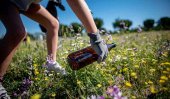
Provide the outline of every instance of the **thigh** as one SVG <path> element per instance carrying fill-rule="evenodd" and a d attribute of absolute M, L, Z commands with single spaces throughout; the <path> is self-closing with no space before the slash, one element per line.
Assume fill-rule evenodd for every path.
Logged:
<path fill-rule="evenodd" d="M 22 21 L 20 17 L 19 12 L 16 6 L 15 6 L 7 0 L 5 0 L 7 1 L 3 0 L 0 5 L 0 19 L 4 25 L 8 33 L 13 33 L 13 31 L 15 31 L 16 29 L 20 30 L 18 29 L 23 29 L 24 27 Z"/>
<path fill-rule="evenodd" d="M 46 27 L 50 24 L 52 23 L 50 22 L 56 21 L 55 17 L 54 17 L 42 6 L 38 4 L 33 4 L 35 3 L 31 4 L 28 10 L 23 12 L 23 14 L 35 21 L 39 23 L 43 26 Z"/>

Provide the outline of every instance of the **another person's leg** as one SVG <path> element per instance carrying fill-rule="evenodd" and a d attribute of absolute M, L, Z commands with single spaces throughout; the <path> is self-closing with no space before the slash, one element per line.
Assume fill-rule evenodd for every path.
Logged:
<path fill-rule="evenodd" d="M 95 23 L 91 13 L 85 1 L 86 0 L 67 0 L 68 3 L 74 12 L 81 21 L 83 24 L 87 32 L 89 37 L 90 37 L 90 42 L 92 47 L 96 52 L 99 56 L 98 58 L 98 62 L 101 62 L 105 60 L 107 56 L 108 52 L 108 50 L 107 46 L 100 36 L 99 31 L 98 31 Z"/>
<path fill-rule="evenodd" d="M 85 1 L 86 0 L 74 0 L 76 1 L 71 0 L 67 0 L 68 3 L 74 12 L 81 21 L 86 29 L 87 33 L 96 33 L 97 32 L 97 28 L 94 21 L 91 13 Z"/>
<path fill-rule="evenodd" d="M 62 69 L 56 61 L 56 56 L 58 41 L 58 36 L 59 24 L 58 20 L 49 13 L 45 8 L 38 4 L 31 4 L 31 5 L 28 10 L 23 13 L 24 14 L 30 18 L 36 21 L 42 25 L 42 26 L 46 28 L 47 32 L 47 43 L 48 55 L 50 56 L 50 60 L 56 63 L 57 63 L 57 67 L 55 68 L 52 67 L 53 70 L 54 68 L 56 72 L 60 72 L 63 73 L 65 72 L 64 69 Z"/>
<path fill-rule="evenodd" d="M 2 81 L 3 77 L 4 76 L 9 65 L 16 50 L 20 43 L 24 38 L 26 34 L 25 29 L 22 23 L 21 19 L 19 15 L 19 13 L 16 7 L 7 1 L 5 0 L 4 0 L 0 2 L 0 19 L 4 25 L 6 29 L 6 34 L 2 40 L 0 40 L 0 81 Z M 4 90 L 1 84 L 0 86 L 0 97 L 4 97 L 4 92 L 6 92 L 5 89 Z"/>

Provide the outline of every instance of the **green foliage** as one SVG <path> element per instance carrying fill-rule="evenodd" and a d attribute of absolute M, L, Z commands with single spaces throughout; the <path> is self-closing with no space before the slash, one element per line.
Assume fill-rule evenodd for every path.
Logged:
<path fill-rule="evenodd" d="M 71 23 L 72 28 L 74 31 L 74 33 L 81 33 L 83 30 L 83 26 L 81 24 L 74 22 L 75 23 Z"/>
<path fill-rule="evenodd" d="M 170 17 L 164 17 L 160 18 L 160 20 L 158 22 L 158 27 L 160 27 L 160 29 L 166 30 L 170 30 Z"/>
<path fill-rule="evenodd" d="M 155 21 L 152 19 L 148 19 L 143 22 L 144 28 L 147 30 L 149 30 L 153 29 Z"/>
<path fill-rule="evenodd" d="M 95 23 L 98 29 L 101 29 L 102 28 L 104 23 L 102 19 L 100 18 L 94 18 Z"/>
<path fill-rule="evenodd" d="M 123 27 L 121 25 L 122 22 L 124 22 L 126 27 L 127 27 L 128 30 L 132 25 L 132 21 L 127 19 L 116 19 L 114 23 L 113 21 L 113 27 L 116 28 L 122 29 Z"/>

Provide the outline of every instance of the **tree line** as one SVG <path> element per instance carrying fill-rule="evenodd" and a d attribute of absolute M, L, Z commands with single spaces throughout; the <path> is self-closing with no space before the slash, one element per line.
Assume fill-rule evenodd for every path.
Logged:
<path fill-rule="evenodd" d="M 132 26 L 133 22 L 131 20 L 127 19 L 115 19 L 114 23 L 113 21 L 112 24 L 113 28 L 118 31 L 109 31 L 105 28 L 103 27 L 104 23 L 104 21 L 100 18 L 94 18 L 95 23 L 98 29 L 104 32 L 103 33 L 103 34 L 108 33 L 128 32 L 139 32 L 143 31 L 160 30 L 170 30 L 170 17 L 163 17 L 161 18 L 157 21 L 156 21 L 153 19 L 147 19 L 143 21 L 143 26 L 138 25 L 136 28 L 129 28 Z M 73 37 L 78 34 L 82 34 L 82 32 L 84 29 L 84 28 L 80 23 L 74 22 L 69 25 L 60 24 L 59 35 L 59 36 L 64 37 Z M 29 36 L 33 37 L 30 35 L 29 35 Z"/>

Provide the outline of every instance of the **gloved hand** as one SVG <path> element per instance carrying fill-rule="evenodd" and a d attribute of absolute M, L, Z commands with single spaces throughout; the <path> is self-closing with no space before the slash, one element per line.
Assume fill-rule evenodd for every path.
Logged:
<path fill-rule="evenodd" d="M 101 37 L 99 33 L 100 32 L 96 33 L 89 33 L 88 35 L 90 38 L 90 42 L 92 47 L 99 56 L 97 62 L 98 60 L 98 64 L 99 63 L 105 60 L 108 54 L 108 50 L 107 46 L 104 41 Z"/>

